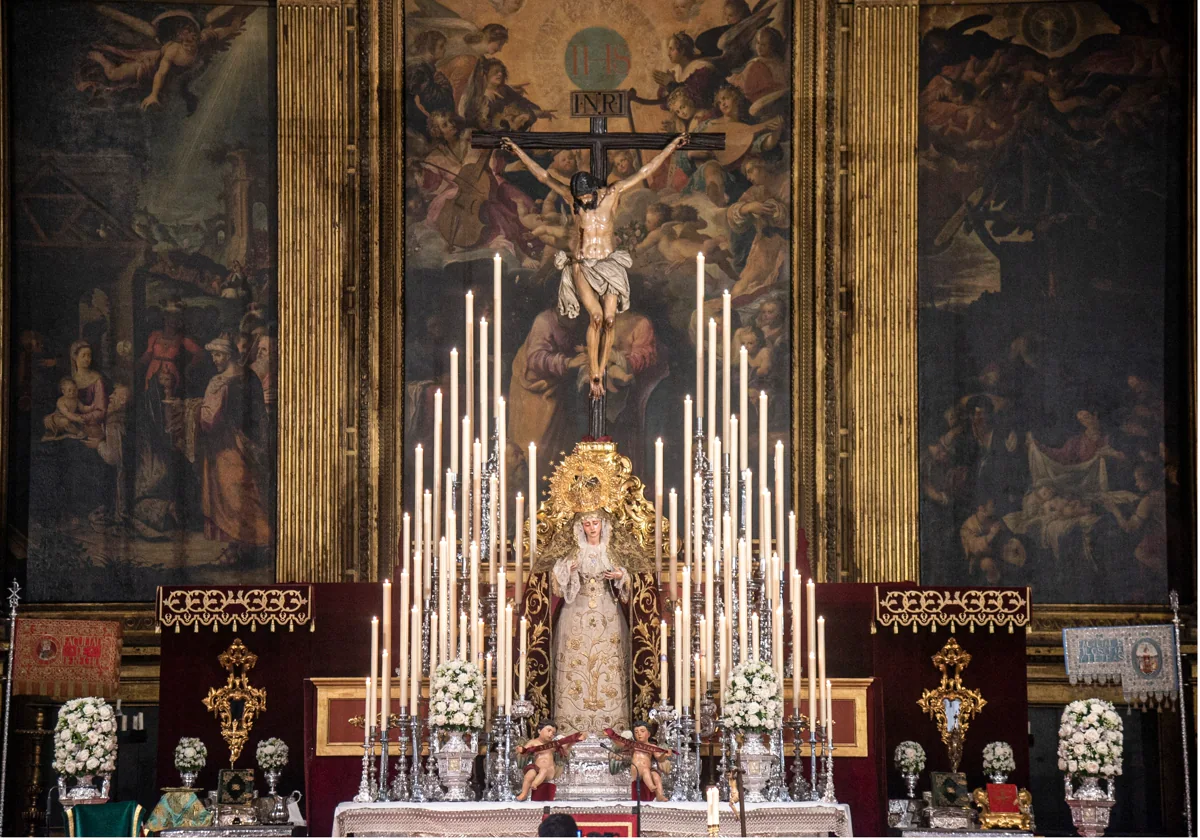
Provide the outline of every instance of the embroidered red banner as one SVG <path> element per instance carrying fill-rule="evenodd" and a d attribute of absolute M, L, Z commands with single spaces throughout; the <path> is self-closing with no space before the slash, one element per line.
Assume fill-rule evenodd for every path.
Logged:
<path fill-rule="evenodd" d="M 121 622 L 107 621 L 18 618 L 16 624 L 14 659 L 14 694 L 43 695 L 59 701 L 90 695 L 117 697 L 119 685 L 122 631 Z"/>

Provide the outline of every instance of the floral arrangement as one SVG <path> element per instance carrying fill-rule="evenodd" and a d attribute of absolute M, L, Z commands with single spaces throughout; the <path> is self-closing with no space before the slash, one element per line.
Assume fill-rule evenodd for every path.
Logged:
<path fill-rule="evenodd" d="M 269 738 L 259 742 L 256 751 L 256 758 L 259 765 L 263 770 L 278 770 L 285 766 L 288 760 L 288 747 L 280 738 Z"/>
<path fill-rule="evenodd" d="M 783 707 L 780 688 L 771 664 L 762 660 L 750 660 L 734 668 L 730 675 L 722 701 L 723 714 L 722 724 L 730 729 L 753 732 L 766 732 L 778 728 L 781 722 Z"/>
<path fill-rule="evenodd" d="M 431 689 L 431 699 L 429 723 L 431 727 L 462 731 L 483 729 L 484 724 L 484 689 L 482 673 L 476 665 L 460 659 L 443 663 L 437 667 Z"/>
<path fill-rule="evenodd" d="M 199 773 L 204 767 L 207 757 L 207 748 L 200 739 L 192 737 L 182 737 L 177 745 L 174 755 L 175 767 L 182 773 Z"/>
<path fill-rule="evenodd" d="M 1006 775 L 1015 771 L 1016 767 L 1013 751 L 1009 743 L 998 741 L 989 743 L 983 748 L 983 771 L 989 775 Z"/>
<path fill-rule="evenodd" d="M 112 706 L 101 697 L 84 697 L 70 700 L 60 708 L 55 728 L 53 768 L 61 775 L 68 777 L 90 776 L 114 773 L 117 748 L 117 724 Z"/>
<path fill-rule="evenodd" d="M 915 741 L 907 740 L 898 744 L 894 752 L 894 761 L 897 768 L 906 775 L 917 775 L 924 769 L 926 761 L 926 755 L 922 746 Z"/>
<path fill-rule="evenodd" d="M 1071 775 L 1103 777 L 1110 779 L 1122 773 L 1123 724 L 1112 703 L 1094 698 L 1070 703 L 1065 708 L 1060 721 L 1058 751 L 1058 766 L 1060 770 Z"/>

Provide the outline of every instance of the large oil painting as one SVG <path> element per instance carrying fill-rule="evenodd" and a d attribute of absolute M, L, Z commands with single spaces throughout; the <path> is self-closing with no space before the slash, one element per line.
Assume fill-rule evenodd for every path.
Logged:
<path fill-rule="evenodd" d="M 589 121 L 571 118 L 570 93 L 576 90 L 625 90 L 633 99 L 629 117 L 609 119 L 608 132 L 721 133 L 725 138 L 724 152 L 679 148 L 651 178 L 623 194 L 615 224 L 617 247 L 630 253 L 628 310 L 616 314 L 606 376 L 606 429 L 643 478 L 651 481 L 654 438 L 668 440 L 664 485 L 682 490 L 683 398 L 694 392 L 696 253 L 706 255 L 704 318 L 721 319 L 721 292 L 731 292 L 732 367 L 737 377 L 739 346 L 747 346 L 751 415 L 750 453 L 758 451 L 758 392 L 768 392 L 768 440 L 790 439 L 790 207 L 791 8 L 787 0 L 684 0 L 650 3 L 622 0 L 601 4 L 570 0 L 408 0 L 405 23 L 405 439 L 410 487 L 414 445 L 433 436 L 433 391 L 448 392 L 448 351 L 463 348 L 464 292 L 475 290 L 475 317 L 491 316 L 493 253 L 502 257 L 503 318 L 502 385 L 508 405 L 510 487 L 524 486 L 527 443 L 537 442 L 541 468 L 588 433 L 587 316 L 564 315 L 557 304 L 561 270 L 555 255 L 569 249 L 569 207 L 509 151 L 472 149 L 474 131 L 587 132 Z M 534 161 L 565 183 L 592 164 L 585 149 L 530 150 Z M 607 184 L 629 177 L 658 152 L 651 149 L 607 151 Z"/>
<path fill-rule="evenodd" d="M 1101 1 L 923 6 L 920 63 L 919 232 L 919 370 L 922 581 L 926 583 L 1031 585 L 1037 601 L 1059 603 L 1161 603 L 1166 597 L 1168 562 L 1180 559 L 1182 511 L 1180 468 L 1187 429 L 1178 426 L 1188 397 L 1184 387 L 1185 182 L 1184 29 L 1177 4 Z"/>
<path fill-rule="evenodd" d="M 262 5 L 203 5 L 15 0 L 6 4 L 12 164 L 12 347 L 9 549 L 24 565 L 32 600 L 136 601 L 152 599 L 157 584 L 269 582 L 274 578 L 275 502 L 275 341 L 274 11 Z"/>

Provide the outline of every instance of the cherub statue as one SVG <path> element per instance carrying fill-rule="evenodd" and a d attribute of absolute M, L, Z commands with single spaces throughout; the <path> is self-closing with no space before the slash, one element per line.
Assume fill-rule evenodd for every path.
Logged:
<path fill-rule="evenodd" d="M 536 736 L 524 745 L 517 747 L 518 754 L 532 756 L 531 760 L 524 766 L 522 791 L 517 798 L 518 802 L 526 800 L 532 792 L 546 782 L 551 782 L 556 776 L 556 757 L 561 756 L 565 757 L 570 746 L 585 737 L 583 733 L 578 732 L 560 739 L 554 739 L 558 727 L 550 720 L 546 719 L 539 722 Z"/>
<path fill-rule="evenodd" d="M 561 273 L 558 300 L 558 313 L 573 319 L 578 317 L 581 304 L 590 317 L 586 339 L 592 400 L 604 395 L 602 380 L 614 339 L 613 325 L 616 313 L 628 311 L 630 286 L 628 275 L 633 260 L 626 250 L 614 248 L 615 221 L 621 195 L 655 173 L 670 157 L 673 152 L 687 143 L 689 135 L 681 134 L 648 163 L 626 178 L 606 186 L 589 172 L 575 172 L 568 185 L 542 168 L 508 137 L 502 138 L 501 148 L 517 156 L 537 179 L 564 199 L 571 207 L 571 254 L 560 250 L 555 257 L 555 266 Z"/>
<path fill-rule="evenodd" d="M 175 68 L 197 77 L 213 54 L 227 49 L 231 41 L 243 31 L 247 17 L 255 11 L 253 7 L 222 5 L 212 8 L 205 16 L 203 25 L 189 12 L 181 9 L 166 11 L 148 21 L 106 5 L 100 5 L 95 8 L 105 16 L 124 25 L 153 44 L 139 49 L 129 49 L 98 43 L 86 54 L 89 60 L 100 67 L 108 84 L 83 80 L 78 87 L 83 90 L 111 89 L 115 90 L 136 88 L 147 93 L 139 104 L 143 111 L 160 104 L 165 84 Z M 195 110 L 198 101 L 185 84 L 180 88 L 190 116 Z"/>
<path fill-rule="evenodd" d="M 646 790 L 652 793 L 658 801 L 666 801 L 662 780 L 662 771 L 669 771 L 667 760 L 673 751 L 658 746 L 651 742 L 649 726 L 645 721 L 635 721 L 631 739 L 616 733 L 611 727 L 604 732 L 612 741 L 618 752 L 628 755 L 634 780 L 639 779 Z M 666 766 L 660 767 L 660 762 Z"/>

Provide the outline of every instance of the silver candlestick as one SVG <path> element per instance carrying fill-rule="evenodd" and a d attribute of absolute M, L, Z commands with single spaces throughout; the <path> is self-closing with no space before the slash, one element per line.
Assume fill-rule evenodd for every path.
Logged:
<path fill-rule="evenodd" d="M 366 803 L 373 800 L 371 767 L 373 754 L 373 745 L 371 734 L 373 727 L 367 726 L 364 719 L 364 732 L 362 768 L 358 793 L 354 796 L 352 801 L 359 803 Z"/>
<path fill-rule="evenodd" d="M 1181 658 L 1181 623 L 1179 615 L 1180 598 L 1176 589 L 1169 592 L 1170 605 L 1173 611 L 1173 618 L 1177 682 L 1183 754 L 1183 766 L 1185 781 L 1184 790 L 1190 792 L 1184 797 L 1187 828 L 1187 837 L 1192 835 L 1192 819 L 1190 775 L 1190 765 L 1188 747 L 1187 722 L 1185 706 L 1186 690 Z"/>
<path fill-rule="evenodd" d="M 811 789 L 803 774 L 802 743 L 802 732 L 808 726 L 807 716 L 796 714 L 784 724 L 793 729 L 793 741 L 794 761 L 790 792 L 793 801 L 799 802 L 809 800 L 811 796 Z"/>
<path fill-rule="evenodd" d="M 425 765 L 422 774 L 424 801 L 431 802 L 442 801 L 443 793 L 437 768 L 436 753 L 439 736 L 438 730 L 430 726 L 428 741 L 428 754 L 425 760 Z"/>
<path fill-rule="evenodd" d="M 7 763 L 10 729 L 10 712 L 12 704 L 13 681 L 14 677 L 15 626 L 20 595 L 20 586 L 15 578 L 9 591 L 7 601 L 9 609 L 8 645 L 7 660 L 5 670 L 5 694 L 2 741 L 2 748 L 0 748 L 0 831 L 3 831 L 4 807 L 7 777 Z"/>
<path fill-rule="evenodd" d="M 423 802 L 428 801 L 425 793 L 421 757 L 421 720 L 419 716 L 413 714 L 410 718 L 410 733 L 412 748 L 412 769 L 411 790 L 409 800 L 413 802 Z"/>
<path fill-rule="evenodd" d="M 513 749 L 514 722 L 510 714 L 503 718 L 503 726 L 502 749 L 499 764 L 497 795 L 496 800 L 502 802 L 510 802 L 516 799 L 512 783 L 514 754 Z"/>
<path fill-rule="evenodd" d="M 810 724 L 809 733 L 810 757 L 810 768 L 811 790 L 809 796 L 809 801 L 819 801 L 820 796 L 818 791 L 819 783 L 819 778 L 817 770 L 817 752 L 818 732 L 822 728 L 820 724 Z"/>
<path fill-rule="evenodd" d="M 379 732 L 380 754 L 378 766 L 378 786 L 374 802 L 386 802 L 393 801 L 388 781 L 389 777 L 389 759 L 390 715 L 384 713 L 381 717 Z"/>
<path fill-rule="evenodd" d="M 832 725 L 825 727 L 827 732 L 823 749 L 825 755 L 824 764 L 824 770 L 823 789 L 821 799 L 822 803 L 833 804 L 837 803 L 834 785 L 833 764 L 833 754 L 834 750 L 832 732 Z"/>
<path fill-rule="evenodd" d="M 781 720 L 780 726 L 771 733 L 770 748 L 775 757 L 768 780 L 767 789 L 767 797 L 769 801 L 778 802 L 791 802 L 792 800 L 787 787 L 785 773 L 784 736 L 784 724 Z"/>
<path fill-rule="evenodd" d="M 391 786 L 392 801 L 406 801 L 409 797 L 409 777 L 406 759 L 406 755 L 408 740 L 406 733 L 411 725 L 413 719 L 403 711 L 395 717 L 396 726 L 397 758 L 395 771 Z"/>

